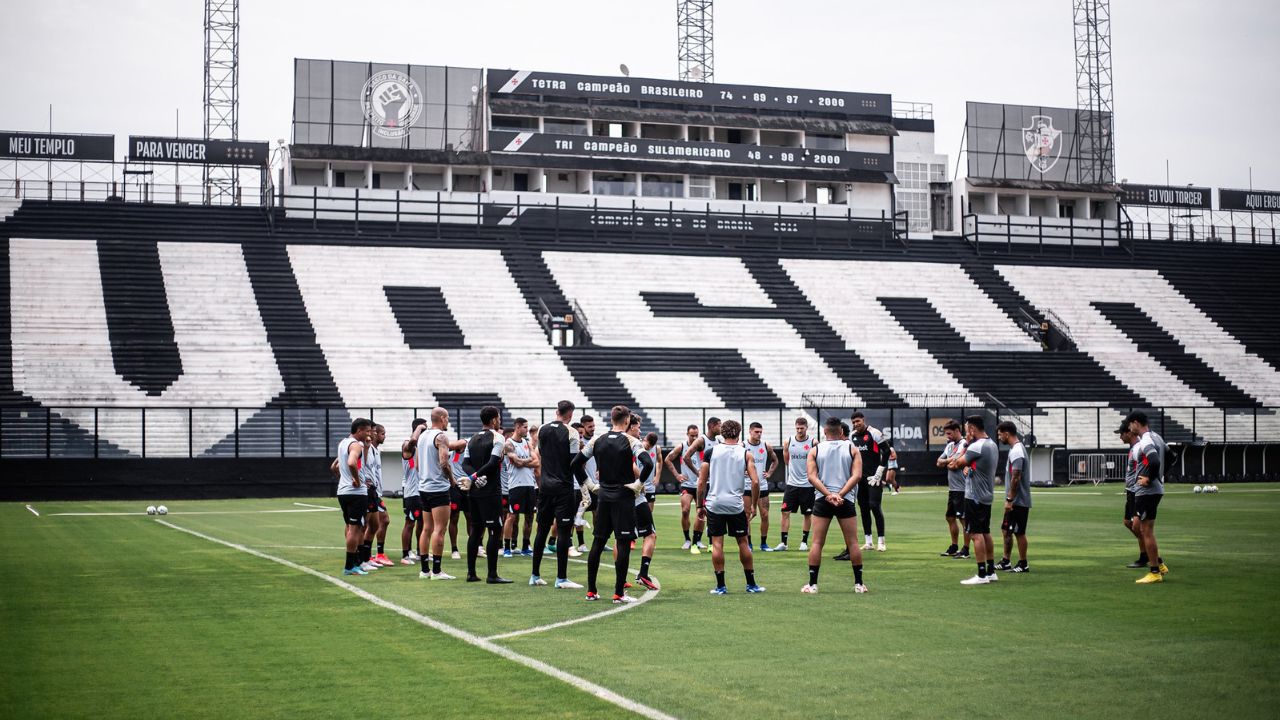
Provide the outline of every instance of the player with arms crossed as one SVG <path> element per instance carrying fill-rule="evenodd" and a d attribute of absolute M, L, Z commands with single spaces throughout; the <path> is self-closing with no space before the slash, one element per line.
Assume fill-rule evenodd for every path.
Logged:
<path fill-rule="evenodd" d="M 813 542 L 809 551 L 809 582 L 800 591 L 805 594 L 816 594 L 818 590 L 818 579 L 824 545 L 832 518 L 837 520 L 850 555 L 855 580 L 854 593 L 862 594 L 869 591 L 863 581 L 862 549 L 857 545 L 856 490 L 862 475 L 862 453 L 848 440 L 841 439 L 842 432 L 841 421 L 835 417 L 829 417 L 824 425 L 825 440 L 810 449 L 806 462 L 808 478 L 814 493 Z"/>
<path fill-rule="evenodd" d="M 756 583 L 752 552 L 747 542 L 747 527 L 759 500 L 759 481 L 754 462 L 746 457 L 746 450 L 740 442 L 741 426 L 737 421 L 729 420 L 715 428 L 723 434 L 719 442 L 705 452 L 699 471 L 698 498 L 698 514 L 706 519 L 712 546 L 712 562 L 717 584 L 710 592 L 714 595 L 727 595 L 724 574 L 724 536 L 728 534 L 736 538 L 748 593 L 760 593 L 766 590 Z M 750 479 L 750 495 L 744 505 L 742 476 L 746 473 Z"/>
<path fill-rule="evenodd" d="M 978 414 L 966 418 L 965 424 L 969 442 L 963 455 L 958 456 L 950 461 L 948 467 L 956 469 L 969 465 L 969 471 L 966 476 L 965 497 L 966 501 L 965 512 L 966 532 L 971 534 L 978 571 L 976 575 L 960 583 L 966 585 L 981 585 L 998 580 L 994 566 L 994 547 L 990 532 L 990 519 L 994 478 L 999 458 L 998 446 L 986 435 L 984 418 Z"/>
<path fill-rule="evenodd" d="M 952 469 L 949 465 L 953 459 L 963 454 L 967 444 L 963 436 L 961 426 L 953 420 L 949 420 L 944 427 L 944 433 L 948 442 L 936 462 L 937 467 L 947 469 L 948 487 L 947 502 L 945 515 L 950 535 L 950 546 L 939 555 L 947 557 L 969 558 L 970 535 L 963 528 L 965 501 L 964 493 L 965 483 L 965 473 L 963 469 Z M 964 542 L 963 549 L 959 549 L 958 542 L 962 532 Z"/>
<path fill-rule="evenodd" d="M 509 557 L 517 548 L 516 543 L 520 528 L 520 518 L 524 517 L 523 540 L 518 553 L 531 557 L 530 541 L 536 493 L 536 473 L 540 463 L 536 447 L 529 437 L 528 421 L 521 417 L 513 420 L 513 436 L 506 442 L 504 463 L 510 467 L 509 484 L 509 510 L 504 531 L 504 557 Z"/>
<path fill-rule="evenodd" d="M 699 554 L 702 546 L 701 540 L 704 529 L 704 520 L 696 511 L 698 472 L 696 464 L 687 464 L 683 461 L 685 450 L 697 441 L 699 434 L 698 425 L 691 424 L 687 428 L 685 441 L 674 446 L 665 459 L 665 463 L 674 477 L 681 478 L 679 488 L 681 508 L 681 523 L 684 536 L 683 550 L 688 550 L 693 554 Z M 695 516 L 692 522 L 693 534 L 692 540 L 690 535 L 691 513 Z"/>

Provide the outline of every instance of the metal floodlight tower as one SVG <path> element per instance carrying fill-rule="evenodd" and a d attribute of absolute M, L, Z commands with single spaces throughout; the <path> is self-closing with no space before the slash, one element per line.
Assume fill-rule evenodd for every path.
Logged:
<path fill-rule="evenodd" d="M 238 70 L 239 0 L 205 0 L 204 31 L 204 139 L 238 140 Z M 205 190 L 209 202 L 236 198 L 239 185 L 238 169 L 234 167 L 204 167 Z"/>
<path fill-rule="evenodd" d="M 1073 20 L 1076 57 L 1077 104 L 1079 122 L 1080 182 L 1092 184 L 1115 183 L 1113 132 L 1113 108 L 1110 9 L 1110 0 L 1073 0 L 1074 6 Z"/>
<path fill-rule="evenodd" d="M 712 0 L 677 0 L 678 26 L 678 65 L 679 79 L 683 81 L 704 82 L 712 82 L 714 74 L 713 49 L 713 23 Z"/>

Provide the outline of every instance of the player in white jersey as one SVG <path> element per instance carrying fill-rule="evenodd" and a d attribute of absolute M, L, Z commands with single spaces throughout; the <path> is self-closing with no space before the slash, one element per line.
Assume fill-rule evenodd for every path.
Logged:
<path fill-rule="evenodd" d="M 362 566 L 366 571 L 383 567 L 394 565 L 383 553 L 386 529 L 389 524 L 385 503 L 382 497 L 381 476 L 381 455 L 379 447 L 385 440 L 385 427 L 375 423 L 370 432 L 362 467 L 362 478 L 367 488 L 368 506 L 364 539 L 361 546 Z M 373 547 L 375 540 L 378 544 L 378 551 L 375 555 Z"/>
<path fill-rule="evenodd" d="M 685 450 L 697 440 L 699 435 L 698 426 L 692 424 L 687 427 L 685 440 L 675 445 L 665 459 L 665 465 L 675 478 L 680 478 L 679 488 L 681 508 L 681 522 L 684 538 L 682 549 L 688 550 L 697 555 L 702 547 L 701 540 L 704 527 L 704 519 L 696 511 L 697 482 L 698 476 L 696 465 L 686 465 L 683 460 Z M 690 516 L 692 509 L 695 517 L 692 523 L 694 533 L 692 540 L 690 534 L 691 523 Z M 699 456 L 697 463 L 702 462 Z"/>
<path fill-rule="evenodd" d="M 724 563 L 724 535 L 736 537 L 740 561 L 744 570 L 747 593 L 760 593 L 766 590 L 757 584 L 754 573 L 753 554 L 747 542 L 747 527 L 759 499 L 759 481 L 754 462 L 746 457 L 746 450 L 740 442 L 741 426 L 737 421 L 729 420 L 715 428 L 723 435 L 705 451 L 699 471 L 698 500 L 699 514 L 706 517 L 712 545 L 712 562 L 717 584 L 710 592 L 714 595 L 726 595 Z M 750 496 L 743 498 L 743 474 L 750 478 Z"/>
<path fill-rule="evenodd" d="M 661 454 L 658 445 L 658 434 L 651 432 L 644 437 L 642 448 L 649 460 L 651 467 L 647 473 L 642 469 L 643 492 L 636 500 L 636 517 L 637 537 L 642 538 L 642 553 L 640 569 L 635 581 L 648 589 L 656 591 L 659 587 L 657 580 L 649 575 L 649 571 L 657 541 L 656 525 L 653 520 L 653 510 L 656 498 L 657 484 L 661 470 Z M 627 433 L 639 439 L 640 427 L 640 417 L 633 414 L 632 423 Z"/>
<path fill-rule="evenodd" d="M 435 407 L 429 415 L 430 428 L 420 433 L 416 446 L 415 461 L 419 476 L 419 492 L 423 506 L 424 522 L 419 541 L 421 553 L 421 579 L 450 580 L 455 578 L 442 571 L 441 562 L 445 532 L 451 521 L 452 509 L 451 490 L 456 487 L 453 466 L 451 461 L 453 453 L 465 449 L 466 440 L 453 440 L 447 432 L 449 421 L 448 411 L 441 407 Z"/>
<path fill-rule="evenodd" d="M 964 453 L 967 445 L 961 426 L 954 420 L 949 420 L 944 427 L 944 432 L 947 443 L 936 462 L 936 467 L 946 469 L 948 480 L 948 495 L 945 516 L 950 535 L 950 545 L 940 556 L 969 558 L 970 534 L 963 532 L 965 504 L 964 492 L 965 484 L 965 468 L 949 468 L 950 461 Z M 961 550 L 958 544 L 962 532 L 964 544 Z"/>
<path fill-rule="evenodd" d="M 401 447 L 402 465 L 402 503 L 405 519 L 401 534 L 402 552 L 401 564 L 412 565 L 420 560 L 420 555 L 412 550 L 413 541 L 421 536 L 424 523 L 422 501 L 419 492 L 419 481 L 415 457 L 418 438 L 428 428 L 426 419 L 416 418 L 411 423 L 411 437 L 403 442 Z"/>
<path fill-rule="evenodd" d="M 706 420 L 706 434 L 701 434 L 695 439 L 685 445 L 681 458 L 682 468 L 692 471 L 697 476 L 704 461 L 706 453 L 713 448 L 720 439 L 721 420 L 713 416 Z M 695 528 L 691 550 L 691 554 L 697 554 L 707 547 L 700 542 L 702 533 Z"/>
<path fill-rule="evenodd" d="M 1125 482 L 1125 501 L 1123 523 L 1127 530 L 1136 538 L 1140 554 L 1137 560 L 1126 566 L 1132 569 L 1146 569 L 1148 565 L 1148 559 L 1144 540 L 1138 523 L 1134 521 L 1134 513 L 1138 472 L 1141 457 L 1138 446 L 1141 437 L 1130 431 L 1128 420 L 1122 422 L 1119 428 L 1116 432 L 1124 443 L 1129 446 L 1128 461 L 1126 465 Z"/>
<path fill-rule="evenodd" d="M 763 426 L 758 422 L 752 422 L 749 426 L 747 439 L 744 443 L 745 448 L 755 465 L 760 486 L 757 514 L 760 520 L 760 550 L 766 552 L 772 551 L 766 542 L 769 529 L 769 492 L 768 479 L 778 467 L 778 459 L 769 443 L 762 438 Z M 744 474 L 744 496 L 749 494 L 749 480 Z M 748 527 L 748 545 L 752 548 L 750 530 Z"/>
<path fill-rule="evenodd" d="M 509 466 L 508 514 L 504 530 L 504 557 L 512 557 L 515 552 L 532 558 L 533 553 L 530 546 L 533 516 L 535 508 L 536 472 L 540 464 L 536 448 L 530 440 L 528 422 L 524 417 L 514 418 L 512 436 L 506 443 L 504 465 Z M 523 544 L 517 549 L 516 542 L 522 515 L 524 520 Z"/>
<path fill-rule="evenodd" d="M 1134 519 L 1141 532 L 1148 558 L 1149 572 L 1135 582 L 1139 584 L 1161 583 L 1169 571 L 1160 554 L 1155 534 L 1155 524 L 1158 506 L 1164 494 L 1164 477 L 1166 469 L 1167 445 L 1161 436 L 1150 428 L 1147 414 L 1138 410 L 1127 415 L 1130 431 L 1140 436 L 1138 447 L 1139 460 L 1134 512 Z"/>
<path fill-rule="evenodd" d="M 813 542 L 809 552 L 809 582 L 800 591 L 805 594 L 816 594 L 818 590 L 818 578 L 824 546 L 831 520 L 837 519 L 846 545 L 849 550 L 855 580 L 854 593 L 867 593 L 867 588 L 863 581 L 861 548 L 856 544 L 857 524 L 855 504 L 857 496 L 856 487 L 862 478 L 862 454 L 852 442 L 843 438 L 842 422 L 836 417 L 829 417 L 824 425 L 825 440 L 810 449 L 806 464 L 809 480 L 815 494 L 813 521 Z"/>
<path fill-rule="evenodd" d="M 339 442 L 335 459 L 331 465 L 331 470 L 337 477 L 337 495 L 345 528 L 344 535 L 346 556 L 343 575 L 364 575 L 368 574 L 361 566 L 359 549 L 366 524 L 367 492 L 360 479 L 360 473 L 363 462 L 364 448 L 372 423 L 365 418 L 357 418 L 352 422 L 350 435 Z"/>
<path fill-rule="evenodd" d="M 814 505 L 814 497 L 807 473 L 807 461 L 809 450 L 818 441 L 809 437 L 809 420 L 802 415 L 795 420 L 795 435 L 788 439 L 784 449 L 787 460 L 785 486 L 781 511 L 781 542 L 770 550 L 777 551 L 787 551 L 792 514 L 798 511 L 803 515 L 803 534 L 799 549 L 803 551 L 807 551 L 811 525 L 811 515 Z"/>

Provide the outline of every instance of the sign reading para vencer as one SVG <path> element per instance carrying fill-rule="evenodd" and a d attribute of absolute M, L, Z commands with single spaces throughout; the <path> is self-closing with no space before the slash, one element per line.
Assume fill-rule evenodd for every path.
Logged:
<path fill-rule="evenodd" d="M 139 162 L 164 162 L 221 165 L 267 165 L 270 147 L 264 142 L 192 139 L 145 136 L 129 136 L 129 160 Z"/>

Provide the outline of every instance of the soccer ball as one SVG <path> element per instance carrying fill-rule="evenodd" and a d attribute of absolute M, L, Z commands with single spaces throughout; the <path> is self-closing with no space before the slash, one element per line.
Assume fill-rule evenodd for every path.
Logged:
<path fill-rule="evenodd" d="M 1202 493 L 1202 487 L 1199 485 L 1195 485 L 1193 488 L 1193 493 L 1198 494 Z"/>
<path fill-rule="evenodd" d="M 166 515 L 168 511 L 166 506 L 161 505 L 156 508 L 158 515 Z"/>
<path fill-rule="evenodd" d="M 1213 485 L 1211 486 L 1210 487 L 1210 492 L 1216 494 L 1219 490 L 1218 486 L 1214 485 Z"/>
<path fill-rule="evenodd" d="M 146 511 L 147 515 L 157 515 L 158 509 L 154 506 L 147 506 Z"/>

